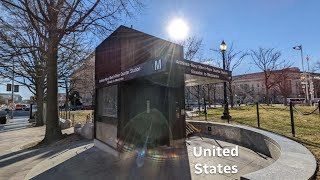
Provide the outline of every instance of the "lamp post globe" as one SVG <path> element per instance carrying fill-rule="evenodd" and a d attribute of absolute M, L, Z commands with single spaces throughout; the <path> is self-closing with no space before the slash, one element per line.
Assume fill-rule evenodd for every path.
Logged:
<path fill-rule="evenodd" d="M 223 40 L 221 44 L 220 43 L 220 48 L 221 52 L 225 52 L 227 48 L 227 46 L 225 42 Z"/>
<path fill-rule="evenodd" d="M 229 113 L 229 108 L 227 96 L 227 85 L 225 81 L 224 83 L 224 87 L 223 85 L 224 91 L 224 111 L 222 117 L 221 115 L 221 119 L 227 119 L 229 124 L 229 120 L 232 118 Z M 227 51 L 227 46 L 225 42 L 223 40 L 222 43 L 220 45 L 220 50 L 222 54 L 223 64 L 223 70 L 226 70 L 225 53 L 226 49 Z"/>

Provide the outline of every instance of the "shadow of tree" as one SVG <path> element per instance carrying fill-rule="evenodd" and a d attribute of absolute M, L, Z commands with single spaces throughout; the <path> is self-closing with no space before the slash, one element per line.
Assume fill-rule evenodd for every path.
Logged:
<path fill-rule="evenodd" d="M 6 154 L 0 156 L 0 168 L 2 168 L 21 161 L 37 156 L 40 156 L 36 158 L 46 158 L 63 151 L 70 148 L 74 148 L 82 145 L 90 143 L 91 141 L 86 140 L 82 140 L 73 142 L 70 144 L 63 144 L 59 146 L 42 146 L 38 147 L 38 146 L 28 148 Z"/>
<path fill-rule="evenodd" d="M 120 158 L 117 158 L 94 147 L 88 149 L 67 160 L 32 178 L 33 179 L 44 179 L 48 180 L 53 179 L 102 179 L 118 179 L 116 180 L 129 179 L 137 180 L 144 179 L 182 179 L 186 180 L 191 179 L 189 160 L 186 146 L 181 150 L 183 154 L 187 155 L 174 159 L 165 159 L 160 161 L 156 159 L 145 157 L 143 166 L 137 165 L 136 159 L 136 154 L 129 156 L 124 156 Z"/>

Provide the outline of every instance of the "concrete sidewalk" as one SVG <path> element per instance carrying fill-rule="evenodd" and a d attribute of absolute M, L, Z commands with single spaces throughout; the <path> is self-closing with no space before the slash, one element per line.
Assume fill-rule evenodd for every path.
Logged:
<path fill-rule="evenodd" d="M 239 179 L 241 175 L 258 170 L 271 164 L 273 160 L 267 157 L 263 156 L 243 147 L 239 147 L 239 157 L 203 157 L 197 158 L 193 156 L 192 148 L 196 146 L 200 146 L 209 148 L 213 145 L 228 148 L 235 146 L 233 144 L 206 138 L 201 139 L 197 137 L 192 137 L 186 146 L 180 148 L 174 149 L 166 147 L 162 147 L 163 152 L 162 156 L 156 153 L 152 156 L 148 156 L 138 159 L 136 151 L 122 155 L 119 159 L 94 147 L 92 141 L 79 138 L 72 139 L 57 145 L 36 149 L 18 149 L 23 145 L 33 142 L 40 141 L 44 135 L 44 128 L 30 128 L 28 129 L 0 134 L 1 145 L 0 158 L 0 179 L 63 179 L 115 179 L 119 180 L 134 179 L 203 179 Z M 206 163 L 210 165 L 215 165 L 219 164 L 228 165 L 237 165 L 239 169 L 238 174 L 206 174 L 196 175 L 194 167 L 196 163 Z M 74 135 L 68 137 L 78 137 Z"/>
<path fill-rule="evenodd" d="M 197 180 L 204 179 L 226 179 L 231 180 L 240 179 L 241 175 L 255 171 L 265 167 L 274 162 L 274 160 L 245 148 L 239 147 L 239 157 L 202 157 L 198 158 L 194 157 L 192 150 L 194 146 L 200 146 L 209 148 L 213 145 L 229 148 L 235 146 L 233 144 L 206 138 L 201 139 L 197 137 L 193 137 L 185 147 L 167 151 L 168 156 L 164 158 L 158 155 L 152 156 L 147 156 L 139 161 L 137 157 L 137 152 L 128 153 L 121 157 L 117 158 L 98 149 L 90 143 L 79 146 L 71 147 L 63 152 L 46 159 L 38 164 L 26 175 L 26 179 L 44 179 L 48 180 L 65 179 L 75 179 L 79 180 L 94 179 L 111 179 L 124 180 L 157 179 L 162 180 L 173 179 L 171 180 L 182 179 L 186 180 L 191 179 Z M 239 172 L 236 174 L 206 174 L 196 175 L 194 167 L 196 163 L 215 165 L 219 164 L 226 165 L 237 165 Z"/>
<path fill-rule="evenodd" d="M 0 179 L 23 179 L 26 175 L 34 166 L 48 157 L 69 147 L 67 144 L 66 147 L 51 147 L 35 149 L 23 149 L 23 147 L 31 144 L 35 144 L 41 141 L 44 137 L 45 131 L 45 127 L 33 127 L 35 128 L 30 128 L 19 130 L 4 132 L 0 133 Z M 69 134 L 73 133 L 73 129 L 71 128 L 63 131 L 63 133 Z"/>

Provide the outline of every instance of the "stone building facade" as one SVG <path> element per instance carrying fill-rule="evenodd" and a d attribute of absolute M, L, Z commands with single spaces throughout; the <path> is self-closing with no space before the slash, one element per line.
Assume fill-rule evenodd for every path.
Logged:
<path fill-rule="evenodd" d="M 282 103 L 289 98 L 306 98 L 306 91 L 303 78 L 304 78 L 303 72 L 301 72 L 299 68 L 290 68 L 282 70 L 272 72 L 269 79 L 270 84 L 269 93 L 270 103 Z M 254 73 L 234 76 L 232 85 L 234 90 L 235 101 L 246 102 L 266 102 L 266 95 L 265 76 L 263 72 Z M 309 79 L 309 98 L 315 101 L 320 97 L 320 74 L 315 73 L 306 74 Z"/>
<path fill-rule="evenodd" d="M 95 66 L 95 54 L 93 51 L 87 58 L 82 61 L 82 65 L 73 73 L 70 79 L 71 80 L 70 84 L 71 92 L 75 92 L 74 91 L 78 92 L 81 98 L 80 99 L 81 103 L 85 106 L 89 106 L 94 105 L 95 82 L 95 76 L 94 72 Z"/>
<path fill-rule="evenodd" d="M 298 68 L 289 68 L 284 70 L 274 71 L 267 75 L 270 76 L 269 81 L 270 85 L 269 92 L 270 103 L 283 103 L 288 102 L 288 98 L 306 98 L 306 92 L 303 77 L 304 79 L 304 73 Z M 232 89 L 232 95 L 229 90 L 228 93 L 229 103 L 231 100 L 229 99 L 233 98 L 233 103 L 235 104 L 239 103 L 244 104 L 253 103 L 257 102 L 264 103 L 266 102 L 266 97 L 265 76 L 263 72 L 253 73 L 233 76 L 231 85 Z M 200 96 L 199 100 L 202 105 L 205 98 L 207 104 L 221 104 L 223 101 L 223 84 L 211 84 L 209 85 L 205 85 L 202 87 L 189 87 L 186 91 L 187 95 L 186 104 L 191 104 L 196 105 L 198 102 L 198 95 Z M 309 98 L 316 102 L 320 99 L 320 73 L 307 73 L 307 77 L 309 77 Z"/>

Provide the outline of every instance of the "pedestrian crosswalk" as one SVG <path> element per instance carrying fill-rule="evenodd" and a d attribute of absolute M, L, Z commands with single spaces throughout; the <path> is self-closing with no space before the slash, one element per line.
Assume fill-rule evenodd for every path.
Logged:
<path fill-rule="evenodd" d="M 29 122 L 29 117 L 16 117 L 12 119 L 8 119 L 6 124 L 0 124 L 0 133 L 3 132 L 11 131 L 16 130 L 27 128 L 32 126 L 32 123 Z"/>

